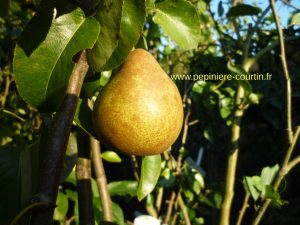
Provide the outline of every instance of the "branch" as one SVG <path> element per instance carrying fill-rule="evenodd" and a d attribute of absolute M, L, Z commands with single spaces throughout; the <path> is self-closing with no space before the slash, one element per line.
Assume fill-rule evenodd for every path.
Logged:
<path fill-rule="evenodd" d="M 170 200 L 169 201 L 169 202 L 166 215 L 164 222 L 164 224 L 169 224 L 169 222 L 172 212 L 175 199 L 176 195 L 175 191 L 172 191 Z"/>
<path fill-rule="evenodd" d="M 298 126 L 294 136 L 291 144 L 288 149 L 286 154 L 279 172 L 276 178 L 273 186 L 274 190 L 278 189 L 281 183 L 284 178 L 296 164 L 300 161 L 299 156 L 290 162 L 289 161 L 294 150 L 296 144 L 299 137 L 300 131 L 300 126 Z M 258 225 L 261 221 L 261 220 L 267 209 L 272 200 L 268 199 L 267 199 L 258 210 L 254 218 L 252 225 Z"/>
<path fill-rule="evenodd" d="M 96 177 L 97 187 L 98 185 L 98 190 L 100 195 L 102 208 L 103 212 L 103 220 L 109 222 L 113 222 L 112 208 L 112 204 L 109 192 L 108 191 L 107 185 L 107 181 L 104 168 L 103 165 L 101 154 L 100 144 L 99 141 L 92 137 L 91 137 L 90 141 L 91 145 L 92 155 L 92 160 Z"/>
<path fill-rule="evenodd" d="M 248 201 L 249 203 L 250 195 L 247 191 L 241 208 L 241 209 L 239 213 L 238 219 L 237 220 L 236 225 L 242 225 L 242 221 L 244 217 L 246 211 L 249 206 Z"/>
<path fill-rule="evenodd" d="M 186 208 L 185 204 L 183 200 L 180 191 L 178 194 L 178 198 L 177 196 L 178 200 L 179 206 L 181 209 L 185 222 L 186 225 L 191 225 L 190 219 L 188 213 L 188 212 Z"/>
<path fill-rule="evenodd" d="M 17 224 L 18 221 L 27 213 L 37 207 L 43 207 L 48 206 L 49 203 L 47 202 L 35 202 L 37 203 L 33 203 L 28 206 L 18 213 L 11 222 L 10 225 L 14 225 Z"/>
<path fill-rule="evenodd" d="M 284 38 L 283 31 L 280 26 L 280 23 L 275 6 L 275 2 L 274 0 L 270 0 L 270 2 L 272 10 L 276 25 L 278 33 L 278 37 L 280 45 L 281 53 L 281 58 L 284 74 L 286 81 L 287 88 L 286 93 L 287 115 L 286 113 L 287 125 L 288 138 L 290 145 L 291 143 L 293 138 L 292 125 L 292 114 L 291 87 L 291 82 L 289 73 L 287 65 L 285 51 Z"/>
<path fill-rule="evenodd" d="M 78 143 L 78 157 L 76 165 L 76 175 L 77 185 L 79 213 L 79 223 L 83 225 L 94 225 L 95 223 L 93 207 L 92 191 L 91 184 L 91 164 L 90 153 L 89 136 L 83 132 L 78 129 L 77 141 Z"/>
<path fill-rule="evenodd" d="M 227 168 L 225 184 L 225 193 L 223 201 L 221 207 L 221 213 L 219 223 L 219 225 L 230 225 L 230 215 L 232 202 L 234 194 L 234 189 L 236 170 L 239 150 L 238 141 L 240 137 L 240 128 L 241 118 L 243 115 L 243 109 L 239 108 L 241 103 L 244 96 L 244 92 L 243 88 L 239 84 L 237 91 L 235 102 L 235 110 L 231 130 L 231 136 Z"/>
<path fill-rule="evenodd" d="M 247 58 L 248 60 L 249 51 L 251 43 L 251 41 L 253 34 L 257 31 L 260 24 L 262 20 L 266 15 L 270 9 L 272 7 L 268 6 L 262 13 L 258 18 L 255 24 L 254 28 L 250 28 L 248 31 L 245 43 L 243 53 L 244 51 L 244 57 L 243 55 L 244 62 Z"/>
<path fill-rule="evenodd" d="M 84 78 L 88 70 L 88 64 L 85 50 L 80 53 L 78 61 L 75 65 L 69 81 L 64 99 L 54 117 L 50 130 L 46 147 L 45 156 L 41 173 L 41 179 L 37 194 L 32 201 L 47 201 L 51 207 L 40 209 L 34 212 L 31 219 L 31 225 L 48 225 L 52 224 L 52 221 L 59 184 L 60 177 L 63 166 L 63 161 L 65 154 L 70 133 L 73 120 L 77 105 L 78 99 L 80 93 Z"/>

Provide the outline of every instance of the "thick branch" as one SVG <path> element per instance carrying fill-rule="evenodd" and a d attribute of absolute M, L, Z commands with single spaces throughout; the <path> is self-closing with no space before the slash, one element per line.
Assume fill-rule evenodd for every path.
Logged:
<path fill-rule="evenodd" d="M 91 168 L 90 149 L 89 136 L 79 130 L 78 131 L 77 139 L 78 147 L 78 157 L 76 165 L 76 173 L 77 187 L 78 197 L 79 217 L 79 221 L 80 225 L 94 225 L 95 223 L 93 207 L 92 193 L 91 184 Z"/>
<path fill-rule="evenodd" d="M 85 51 L 82 51 L 70 77 L 65 96 L 63 101 L 54 117 L 48 138 L 41 176 L 41 181 L 39 186 L 38 193 L 32 201 L 48 201 L 52 207 L 43 209 L 39 209 L 34 212 L 32 216 L 31 223 L 33 225 L 48 225 L 52 224 L 52 220 L 58 189 L 60 176 L 63 166 L 63 162 L 74 116 L 79 96 L 84 78 L 88 70 L 87 60 Z"/>
<path fill-rule="evenodd" d="M 92 159 L 92 160 L 96 177 L 96 180 L 101 200 L 101 202 L 103 213 L 103 220 L 107 221 L 108 222 L 113 222 L 112 209 L 112 204 L 109 192 L 108 191 L 107 185 L 107 181 L 103 164 L 101 156 L 100 144 L 98 140 L 91 138 L 90 143 L 91 141 Z"/>
<path fill-rule="evenodd" d="M 234 194 L 234 189 L 236 170 L 238 158 L 239 148 L 238 143 L 240 136 L 240 128 L 241 118 L 243 115 L 243 111 L 240 107 L 242 100 L 244 96 L 244 92 L 243 88 L 239 85 L 237 91 L 235 102 L 235 107 L 236 107 L 232 124 L 231 131 L 231 136 L 229 153 L 225 184 L 225 193 L 221 208 L 221 213 L 219 223 L 219 225 L 230 225 L 230 215 L 232 202 Z"/>

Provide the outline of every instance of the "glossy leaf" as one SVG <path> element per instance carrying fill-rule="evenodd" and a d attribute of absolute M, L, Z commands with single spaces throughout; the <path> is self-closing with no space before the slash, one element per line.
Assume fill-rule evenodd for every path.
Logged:
<path fill-rule="evenodd" d="M 120 163 L 122 160 L 116 152 L 112 151 L 106 151 L 102 153 L 101 156 L 104 160 L 112 163 Z"/>
<path fill-rule="evenodd" d="M 140 202 L 143 198 L 144 198 L 149 194 L 150 194 L 156 185 L 157 182 L 160 175 L 161 169 L 161 156 L 159 155 L 155 155 L 151 156 L 147 156 L 143 158 L 142 162 L 141 171 L 141 175 L 138 187 L 137 193 L 137 197 Z"/>
<path fill-rule="evenodd" d="M 160 2 L 155 5 L 156 9 L 154 10 L 156 11 L 153 21 L 161 26 L 166 34 L 179 45 L 182 49 L 186 50 L 196 48 L 198 45 L 201 33 L 200 32 L 200 23 L 199 16 L 194 6 L 190 2 L 183 0 L 174 1 L 172 0 L 166 0 L 161 2 Z"/>
<path fill-rule="evenodd" d="M 137 181 L 125 180 L 123 181 L 118 181 L 110 182 L 108 185 L 108 189 L 111 196 L 116 196 L 114 195 L 123 196 L 129 195 L 132 196 L 136 196 L 137 192 L 138 183 Z"/>
<path fill-rule="evenodd" d="M 110 70 L 120 65 L 126 58 L 129 53 L 136 44 L 137 43 L 142 32 L 146 15 L 145 0 L 124 0 L 124 4 L 122 12 L 121 27 L 119 40 L 117 48 L 115 50 L 105 66 L 100 70 Z"/>
<path fill-rule="evenodd" d="M 101 1 L 96 13 L 95 17 L 99 22 L 101 26 L 101 31 L 99 37 L 91 51 L 89 51 L 88 57 L 91 67 L 96 71 L 101 71 L 101 69 L 106 63 L 112 55 L 118 44 L 120 33 L 122 12 L 123 0 L 107 0 L 105 1 Z"/>
<path fill-rule="evenodd" d="M 54 111 L 61 101 L 71 73 L 74 66 L 71 58 L 82 49 L 88 48 L 92 48 L 98 36 L 100 30 L 98 22 L 93 17 L 86 18 L 83 12 L 78 8 L 66 14 L 59 15 L 57 8 L 51 8 L 37 13 L 29 23 L 22 34 L 15 50 L 13 66 L 18 90 L 22 98 L 28 103 L 35 107 L 48 111 Z"/>
<path fill-rule="evenodd" d="M 256 15 L 261 11 L 260 8 L 256 7 L 246 4 L 238 4 L 238 5 L 231 7 L 228 12 L 227 15 L 229 17 L 247 16 Z"/>

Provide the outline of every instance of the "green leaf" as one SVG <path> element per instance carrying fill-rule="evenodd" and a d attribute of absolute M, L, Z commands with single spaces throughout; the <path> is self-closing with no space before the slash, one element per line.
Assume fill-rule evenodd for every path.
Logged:
<path fill-rule="evenodd" d="M 1 182 L 0 189 L 0 224 L 9 224 L 10 220 L 14 217 L 17 212 L 18 188 L 18 179 L 19 163 L 19 159 L 20 151 L 12 146 L 7 145 L 0 147 L 0 184 Z"/>
<path fill-rule="evenodd" d="M 224 8 L 222 2 L 222 0 L 220 0 L 218 6 L 218 13 L 219 17 L 222 17 L 224 13 Z"/>
<path fill-rule="evenodd" d="M 156 185 L 157 182 L 160 175 L 161 169 L 161 157 L 159 153 L 158 155 L 148 156 L 144 157 L 142 161 L 141 172 L 141 176 L 138 187 L 137 193 L 137 197 L 140 202 L 143 198 L 144 198 L 149 194 L 150 194 Z"/>
<path fill-rule="evenodd" d="M 251 177 L 246 176 L 245 178 L 244 176 L 243 182 L 246 189 L 251 195 L 254 200 L 257 201 L 260 196 L 263 189 L 263 184 L 262 186 L 261 178 L 259 176 L 255 176 Z"/>
<path fill-rule="evenodd" d="M 60 191 L 59 190 L 56 202 L 57 206 L 57 207 L 55 208 L 54 215 L 53 219 L 58 221 L 62 221 L 66 216 L 68 209 L 68 200 L 67 196 Z"/>
<path fill-rule="evenodd" d="M 280 207 L 287 203 L 287 201 L 281 199 L 281 197 L 278 191 L 274 190 L 274 188 L 270 185 L 266 185 L 262 194 L 262 195 L 264 198 L 268 198 L 272 200 L 272 204 L 277 207 Z"/>
<path fill-rule="evenodd" d="M 101 200 L 99 197 L 94 197 L 93 200 L 93 204 L 95 215 L 96 222 L 100 225 L 105 224 L 109 225 L 110 224 L 125 225 L 124 221 L 124 217 L 123 212 L 119 205 L 114 202 L 112 202 L 112 206 L 113 220 L 115 222 L 111 222 L 103 221 L 102 209 Z"/>
<path fill-rule="evenodd" d="M 261 10 L 260 8 L 251 6 L 252 5 L 244 4 L 239 4 L 230 8 L 227 14 L 227 17 L 232 17 L 245 16 L 258 15 Z"/>
<path fill-rule="evenodd" d="M 232 74 L 237 75 L 246 75 L 247 73 L 241 66 L 237 65 L 236 65 L 230 61 L 228 61 L 227 66 L 228 69 Z M 245 92 L 246 96 L 247 96 L 252 92 L 252 88 L 250 82 L 246 80 L 236 79 L 237 83 L 242 86 Z"/>
<path fill-rule="evenodd" d="M 78 8 L 66 14 L 60 15 L 57 8 L 50 8 L 36 14 L 26 27 L 20 38 L 15 50 L 13 66 L 18 90 L 22 98 L 28 103 L 38 108 L 48 111 L 54 111 L 61 101 L 74 65 L 72 61 L 73 56 L 82 49 L 88 48 L 92 48 L 98 36 L 100 29 L 99 24 L 94 17 L 86 18 L 83 12 Z"/>
<path fill-rule="evenodd" d="M 116 163 L 120 163 L 122 160 L 116 152 L 112 151 L 106 151 L 102 153 L 101 156 L 104 160 L 109 162 Z"/>
<path fill-rule="evenodd" d="M 99 37 L 91 51 L 89 51 L 88 57 L 91 67 L 96 71 L 101 71 L 101 69 L 107 62 L 112 55 L 118 44 L 120 33 L 122 12 L 123 0 L 104 0 L 106 1 L 101 1 L 96 13 L 95 17 L 99 22 L 101 26 L 101 31 Z"/>
<path fill-rule="evenodd" d="M 67 178 L 72 171 L 76 163 L 77 159 L 77 154 L 78 150 L 77 145 L 77 139 L 75 134 L 73 133 L 71 133 L 69 137 L 66 153 L 64 160 L 63 169 L 62 174 L 61 172 L 60 183 L 62 183 Z"/>
<path fill-rule="evenodd" d="M 193 49 L 197 47 L 200 39 L 201 34 L 200 29 L 200 21 L 199 16 L 194 6 L 190 2 L 183 0 L 176 0 L 178 1 L 170 0 L 166 0 L 155 4 L 156 11 L 153 21 L 161 26 L 166 34 L 178 44 L 183 50 Z"/>
<path fill-rule="evenodd" d="M 124 180 L 125 181 L 118 181 L 110 182 L 108 185 L 108 189 L 111 196 L 116 196 L 114 195 L 123 196 L 129 195 L 132 196 L 136 196 L 137 192 L 138 183 L 137 181 L 133 181 L 129 180 L 128 181 Z"/>
<path fill-rule="evenodd" d="M 264 167 L 261 173 L 261 181 L 263 185 L 271 185 L 271 184 L 275 178 L 279 170 L 279 166 L 277 163 L 275 166 L 271 167 Z"/>
<path fill-rule="evenodd" d="M 294 14 L 291 20 L 290 25 L 298 25 L 299 27 L 300 23 L 300 13 L 296 13 L 295 16 Z"/>
<path fill-rule="evenodd" d="M 88 101 L 87 99 L 85 100 L 79 99 L 74 117 L 74 121 L 78 126 L 81 129 L 90 136 L 92 137 L 96 137 L 96 135 L 94 132 L 92 118 L 92 111 L 88 105 Z"/>
<path fill-rule="evenodd" d="M 136 44 L 142 32 L 144 24 L 146 13 L 145 4 L 145 0 L 124 0 L 124 5 L 122 11 L 121 27 L 119 41 L 117 47 L 108 61 L 105 66 L 101 68 L 102 71 L 106 70 L 107 71 L 117 67 L 118 66 L 123 63 L 129 53 Z"/>

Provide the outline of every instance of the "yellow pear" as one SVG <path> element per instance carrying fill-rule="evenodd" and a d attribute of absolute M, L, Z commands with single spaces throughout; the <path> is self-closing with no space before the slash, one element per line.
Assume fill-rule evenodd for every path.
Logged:
<path fill-rule="evenodd" d="M 183 109 L 181 96 L 176 86 L 151 54 L 142 49 L 135 49 L 129 54 L 122 67 L 111 79 L 98 96 L 93 109 L 93 116 L 94 128 L 100 140 L 109 147 L 119 150 L 130 155 L 137 155 L 141 156 L 158 154 L 163 152 L 169 148 L 176 140 L 181 130 L 183 121 Z"/>

